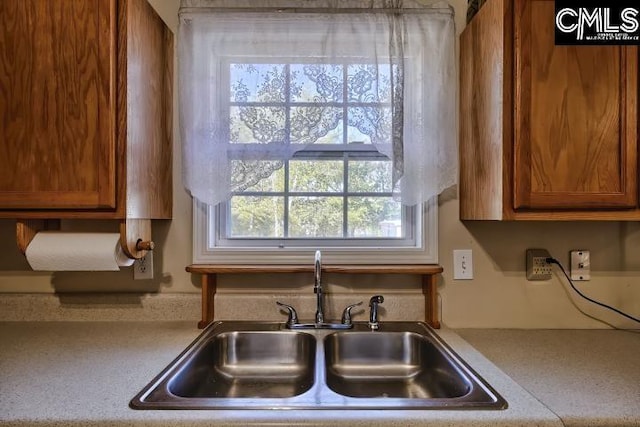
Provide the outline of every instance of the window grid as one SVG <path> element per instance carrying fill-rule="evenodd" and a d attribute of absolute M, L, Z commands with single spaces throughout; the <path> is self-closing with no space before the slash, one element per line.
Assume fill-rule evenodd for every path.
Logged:
<path fill-rule="evenodd" d="M 378 160 L 389 159 L 378 152 L 373 144 L 359 144 L 352 146 L 348 145 L 349 135 L 349 109 L 358 107 L 379 108 L 390 107 L 390 102 L 354 102 L 349 100 L 348 74 L 350 66 L 358 63 L 345 61 L 338 64 L 326 64 L 328 65 L 342 65 L 342 102 L 292 102 L 291 95 L 291 63 L 300 63 L 296 61 L 278 61 L 273 59 L 265 63 L 284 65 L 284 103 L 249 101 L 243 102 L 229 101 L 229 107 L 269 107 L 284 108 L 285 112 L 284 123 L 284 143 L 291 146 L 291 107 L 342 107 L 342 144 L 320 144 L 322 149 L 316 150 L 317 146 L 312 150 L 304 149 L 295 154 L 291 160 L 326 160 L 334 158 L 338 155 L 342 158 L 343 187 L 341 192 L 290 192 L 290 160 L 284 161 L 284 192 L 268 192 L 244 191 L 233 194 L 233 196 L 254 196 L 282 197 L 284 203 L 283 210 L 284 214 L 282 231 L 284 239 L 290 239 L 290 197 L 342 197 L 342 237 L 337 239 L 350 239 L 349 234 L 349 200 L 353 197 L 377 197 L 384 198 L 394 196 L 391 192 L 349 192 L 349 160 L 357 159 Z M 409 226 L 408 218 L 412 217 L 411 209 L 403 207 L 401 213 L 403 234 L 402 239 L 408 238 L 412 231 Z M 231 206 L 228 202 L 225 209 L 227 218 L 225 222 L 227 231 L 226 235 L 228 239 L 244 239 L 240 237 L 231 237 Z M 379 240 L 396 239 L 398 238 L 373 237 L 365 239 Z M 258 149 L 262 148 L 267 149 L 263 144 L 256 144 Z M 226 68 L 230 71 L 231 61 Z M 245 63 L 258 63 L 253 60 Z M 282 238 L 263 238 L 266 240 Z M 241 63 L 239 60 L 232 63 Z"/>
<path fill-rule="evenodd" d="M 353 239 L 349 235 L 349 200 L 354 197 L 371 197 L 388 198 L 393 197 L 393 192 L 379 192 L 349 191 L 349 170 L 348 165 L 350 160 L 378 160 L 386 158 L 378 153 L 372 156 L 353 156 L 346 152 L 341 154 L 342 170 L 343 182 L 342 191 L 338 192 L 322 191 L 292 191 L 290 187 L 290 161 L 286 161 L 283 167 L 284 175 L 284 187 L 283 191 L 246 191 L 235 193 L 234 196 L 247 197 L 282 197 L 284 205 L 283 232 L 283 239 L 289 239 L 289 205 L 291 197 L 338 197 L 342 198 L 342 237 L 335 237 L 345 239 Z M 310 151 L 304 151 L 304 156 L 296 156 L 291 160 L 314 160 L 323 161 L 336 159 L 335 156 L 320 155 Z M 403 206 L 401 216 L 405 228 L 407 215 Z M 231 236 L 231 222 L 227 221 L 227 236 Z M 231 218 L 231 206 L 227 205 L 226 213 L 228 218 Z M 240 237 L 229 237 L 233 239 L 243 239 Z M 371 237 L 371 239 L 380 239 L 383 237 Z"/>

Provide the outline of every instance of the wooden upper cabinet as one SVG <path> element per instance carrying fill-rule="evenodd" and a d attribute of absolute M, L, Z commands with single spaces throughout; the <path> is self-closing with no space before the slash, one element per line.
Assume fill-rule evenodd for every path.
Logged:
<path fill-rule="evenodd" d="M 638 131 L 638 52 L 636 46 L 555 46 L 554 41 L 554 0 L 488 0 L 461 35 L 460 109 L 460 215 L 461 219 L 613 219 L 639 219 L 637 153 Z"/>
<path fill-rule="evenodd" d="M 0 163 L 0 206 L 16 208 L 116 208 L 115 155 L 115 94 L 112 82 L 115 68 L 115 3 L 101 0 L 3 0 L 0 4 L 0 68 L 0 115 L 2 122 L 0 129 Z"/>
<path fill-rule="evenodd" d="M 554 46 L 554 26 L 555 2 L 551 0 L 514 1 L 514 141 L 515 145 L 514 182 L 514 209 L 576 208 L 634 208 L 637 204 L 637 62 L 637 49 L 618 46 Z"/>
<path fill-rule="evenodd" d="M 173 35 L 146 0 L 1 0 L 0 8 L 0 217 L 171 218 L 171 95 L 173 56 Z"/>

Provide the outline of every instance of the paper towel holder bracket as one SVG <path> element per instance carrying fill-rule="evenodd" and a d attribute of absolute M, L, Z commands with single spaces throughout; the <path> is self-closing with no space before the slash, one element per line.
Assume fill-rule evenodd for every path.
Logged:
<path fill-rule="evenodd" d="M 133 259 L 139 259 L 145 256 L 147 252 L 154 249 L 155 245 L 151 238 L 151 219 L 127 219 L 121 220 L 120 225 L 120 242 L 126 255 Z"/>
<path fill-rule="evenodd" d="M 35 236 L 39 231 L 52 230 L 60 230 L 60 219 L 18 219 L 16 223 L 16 239 L 18 247 L 22 254 L 26 254 L 26 250 L 29 245 Z"/>

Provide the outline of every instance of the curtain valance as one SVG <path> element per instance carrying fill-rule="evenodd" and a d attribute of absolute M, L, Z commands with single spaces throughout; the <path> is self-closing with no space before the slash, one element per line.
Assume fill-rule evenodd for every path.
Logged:
<path fill-rule="evenodd" d="M 455 183 L 457 176 L 456 124 L 455 41 L 452 8 L 441 2 L 427 6 L 410 0 L 303 0 L 232 1 L 224 0 L 183 0 L 180 15 L 179 40 L 179 76 L 180 124 L 183 149 L 183 176 L 186 189 L 200 201 L 214 205 L 269 176 L 297 152 L 315 144 L 371 144 L 393 162 L 394 195 L 405 204 L 411 205 L 425 201 Z"/>

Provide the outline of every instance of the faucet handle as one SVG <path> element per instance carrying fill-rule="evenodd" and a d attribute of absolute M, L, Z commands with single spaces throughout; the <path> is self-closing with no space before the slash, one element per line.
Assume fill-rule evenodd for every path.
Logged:
<path fill-rule="evenodd" d="M 353 304 L 350 305 L 345 308 L 343 312 L 342 317 L 341 323 L 345 325 L 350 325 L 352 324 L 351 311 L 354 307 L 362 305 L 363 303 L 361 300 L 360 302 Z"/>
<path fill-rule="evenodd" d="M 288 319 L 285 325 L 289 326 L 294 325 L 298 323 L 298 318 L 297 313 L 294 307 L 293 306 L 276 301 L 277 305 L 284 308 L 288 310 Z"/>

